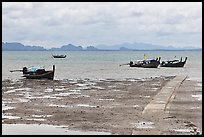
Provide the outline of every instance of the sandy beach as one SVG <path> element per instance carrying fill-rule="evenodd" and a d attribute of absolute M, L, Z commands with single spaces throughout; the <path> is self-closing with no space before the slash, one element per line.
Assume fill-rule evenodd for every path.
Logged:
<path fill-rule="evenodd" d="M 88 131 L 107 132 L 111 134 L 123 135 L 144 134 L 167 134 L 171 135 L 184 134 L 190 135 L 197 134 L 202 134 L 202 83 L 195 82 L 185 79 L 173 93 L 170 98 L 164 112 L 159 115 L 155 113 L 151 113 L 151 115 L 144 113 L 144 109 L 149 105 L 168 83 L 175 79 L 175 76 L 170 76 L 168 77 L 154 77 L 143 79 L 128 79 L 124 80 L 106 79 L 96 80 L 84 79 L 75 80 L 71 79 L 63 80 L 46 80 L 24 79 L 12 81 L 10 80 L 6 80 L 2 81 L 2 124 L 35 124 L 42 125 L 44 124 L 61 126 L 65 129 L 84 131 Z"/>

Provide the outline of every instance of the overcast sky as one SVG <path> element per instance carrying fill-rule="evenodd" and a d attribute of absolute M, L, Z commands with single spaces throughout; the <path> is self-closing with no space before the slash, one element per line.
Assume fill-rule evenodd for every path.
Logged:
<path fill-rule="evenodd" d="M 94 2 L 49 2 L 2 2 L 2 38 L 3 42 L 19 42 L 25 45 L 35 45 L 42 46 L 46 48 L 59 47 L 70 43 L 76 45 L 86 47 L 91 45 L 95 46 L 100 44 L 111 45 L 124 43 L 128 42 L 129 43 L 141 42 L 167 46 L 171 45 L 175 47 L 189 47 L 202 48 L 202 2 L 162 2 Z"/>

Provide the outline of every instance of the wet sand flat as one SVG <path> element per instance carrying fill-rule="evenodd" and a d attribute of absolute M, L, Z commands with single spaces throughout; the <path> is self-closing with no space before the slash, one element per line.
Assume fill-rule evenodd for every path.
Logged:
<path fill-rule="evenodd" d="M 69 79 L 65 80 L 56 80 L 52 81 L 46 80 L 34 80 L 24 79 L 15 81 L 7 80 L 2 81 L 2 124 L 43 124 L 63 126 L 64 128 L 72 130 L 90 131 L 107 132 L 113 134 L 126 134 L 128 135 L 133 134 L 133 129 L 149 129 L 154 128 L 156 121 L 150 119 L 142 114 L 143 110 L 166 84 L 168 82 L 174 78 L 174 76 L 170 77 L 159 77 L 143 79 L 135 79 L 117 80 L 113 79 L 93 80 L 88 79 L 78 80 L 73 80 Z"/>

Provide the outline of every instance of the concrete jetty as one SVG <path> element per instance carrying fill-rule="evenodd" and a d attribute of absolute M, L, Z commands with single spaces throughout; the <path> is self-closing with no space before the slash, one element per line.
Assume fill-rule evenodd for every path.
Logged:
<path fill-rule="evenodd" d="M 142 113 L 142 116 L 149 122 L 155 123 L 153 124 L 153 128 L 133 129 L 132 134 L 133 135 L 184 135 L 195 135 L 202 134 L 202 101 L 194 99 L 192 94 L 201 95 L 202 97 L 202 87 L 201 89 L 197 89 L 196 87 L 196 83 L 190 82 L 187 80 L 185 80 L 189 77 L 181 75 L 183 76 L 177 76 L 172 80 L 167 83 L 158 93 L 153 99 L 144 109 Z M 192 110 L 192 108 L 196 109 L 196 111 Z"/>

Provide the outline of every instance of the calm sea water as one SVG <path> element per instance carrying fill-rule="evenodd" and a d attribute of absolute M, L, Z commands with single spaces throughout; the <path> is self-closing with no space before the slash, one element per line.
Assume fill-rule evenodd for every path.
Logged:
<path fill-rule="evenodd" d="M 188 75 L 190 79 L 202 82 L 202 51 L 59 51 L 55 52 L 47 51 L 2 51 L 2 79 L 21 79 L 22 73 L 20 72 L 15 72 L 11 73 L 8 71 L 16 69 L 21 69 L 25 66 L 43 66 L 47 69 L 52 69 L 52 65 L 56 66 L 55 76 L 54 79 L 86 79 L 84 78 L 93 79 L 120 79 L 118 80 L 129 78 L 146 78 L 160 76 Z M 162 61 L 164 60 L 175 59 L 175 55 L 177 59 L 188 57 L 187 62 L 183 68 L 166 68 L 162 67 L 156 68 L 132 68 L 127 65 L 121 66 L 118 65 L 127 63 L 131 60 L 143 59 L 144 54 L 151 59 L 160 56 Z M 62 59 L 58 59 L 52 58 L 51 54 L 66 54 L 67 58 Z"/>

